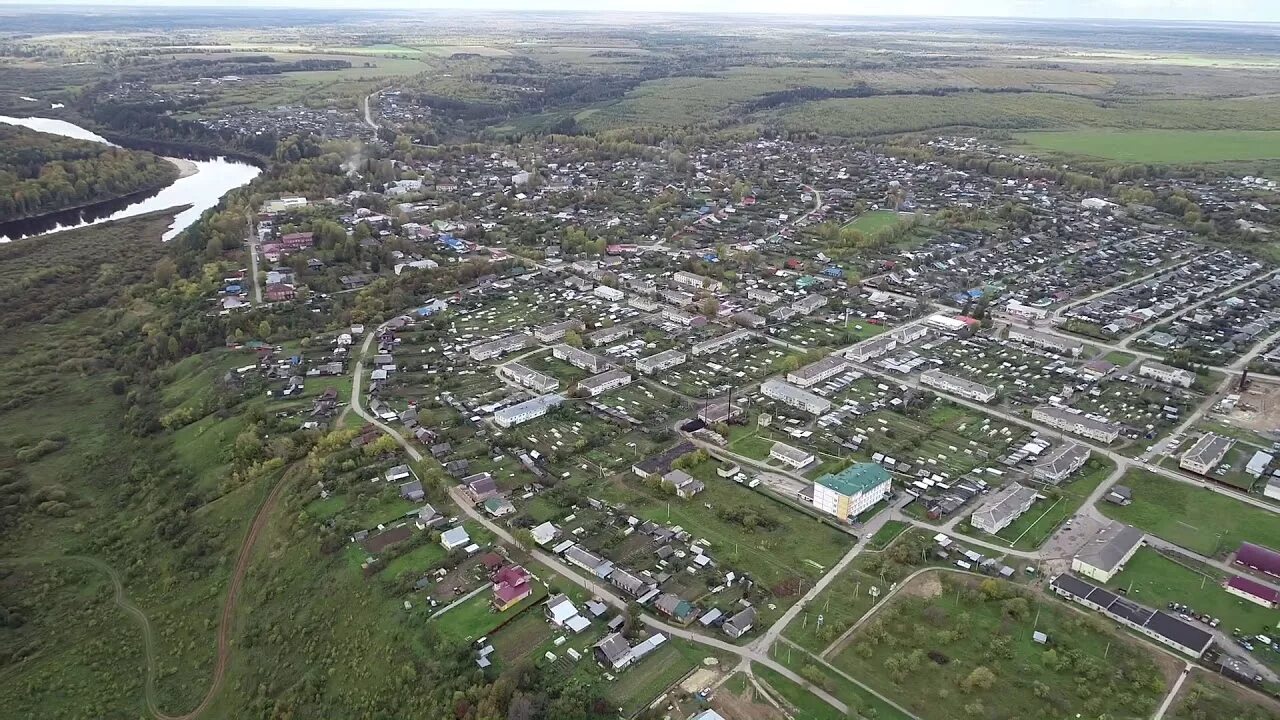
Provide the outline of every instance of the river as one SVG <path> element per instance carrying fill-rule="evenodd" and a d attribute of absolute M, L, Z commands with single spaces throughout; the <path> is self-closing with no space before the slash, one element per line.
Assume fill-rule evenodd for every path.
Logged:
<path fill-rule="evenodd" d="M 181 176 L 169 185 L 161 189 L 94 204 L 84 208 L 61 211 L 38 217 L 0 223 L 0 243 L 8 241 L 91 225 L 184 205 L 192 206 L 177 215 L 162 239 L 167 241 L 194 223 L 204 211 L 216 205 L 227 192 L 249 182 L 260 173 L 260 169 L 250 164 L 224 158 L 202 159 L 179 157 L 174 161 L 183 171 Z M 72 123 L 58 119 L 35 117 L 19 118 L 0 115 L 0 123 L 18 125 L 42 132 L 113 145 L 104 138 Z"/>

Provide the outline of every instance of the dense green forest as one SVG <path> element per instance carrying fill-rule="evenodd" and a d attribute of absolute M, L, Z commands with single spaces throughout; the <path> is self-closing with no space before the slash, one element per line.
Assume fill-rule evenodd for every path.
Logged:
<path fill-rule="evenodd" d="M 173 164 L 149 152 L 134 151 L 39 132 L 16 126 L 0 125 L 0 222 L 36 216 L 125 196 L 138 192 L 162 187 L 177 177 L 178 171 Z"/>

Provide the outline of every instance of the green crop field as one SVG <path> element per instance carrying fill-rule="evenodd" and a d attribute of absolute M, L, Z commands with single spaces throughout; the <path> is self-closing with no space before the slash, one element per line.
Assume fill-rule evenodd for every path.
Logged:
<path fill-rule="evenodd" d="M 1238 131 L 1232 130 L 1186 131 L 1152 130 L 1130 131 L 1085 130 L 1077 131 L 1018 133 L 1017 139 L 1029 145 L 1033 151 L 1044 150 L 1071 155 L 1081 155 L 1119 161 L 1187 164 L 1280 158 L 1280 131 Z"/>
<path fill-rule="evenodd" d="M 1235 550 L 1241 542 L 1247 541 L 1273 548 L 1280 548 L 1280 521 L 1274 513 L 1196 486 L 1164 478 L 1144 470 L 1130 470 L 1119 482 L 1133 489 L 1133 504 L 1123 507 L 1104 502 L 1098 504 L 1099 509 L 1110 517 L 1133 525 L 1173 543 L 1204 555 L 1224 555 Z"/>

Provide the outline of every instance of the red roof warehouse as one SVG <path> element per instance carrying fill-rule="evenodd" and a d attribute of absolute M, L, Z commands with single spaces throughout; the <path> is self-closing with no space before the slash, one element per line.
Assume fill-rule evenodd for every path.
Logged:
<path fill-rule="evenodd" d="M 1253 580 L 1237 576 L 1233 576 L 1226 584 L 1225 590 L 1229 593 L 1238 596 L 1265 607 L 1274 609 L 1280 602 L 1280 592 L 1270 587 Z"/>

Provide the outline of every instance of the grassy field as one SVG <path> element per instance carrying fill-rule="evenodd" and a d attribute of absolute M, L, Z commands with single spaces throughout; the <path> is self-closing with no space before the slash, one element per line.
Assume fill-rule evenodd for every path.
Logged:
<path fill-rule="evenodd" d="M 1269 631 L 1275 628 L 1276 612 L 1229 594 L 1221 588 L 1222 574 L 1207 568 L 1202 571 L 1183 565 L 1160 554 L 1152 549 L 1144 548 L 1139 550 L 1127 564 L 1124 570 L 1113 578 L 1108 586 L 1127 589 L 1128 597 L 1153 607 L 1164 608 L 1170 601 L 1188 605 L 1198 613 L 1207 613 L 1222 620 L 1222 628 L 1229 632 L 1236 627 L 1249 634 Z"/>
<path fill-rule="evenodd" d="M 452 608 L 435 619 L 435 623 L 442 635 L 468 642 L 488 634 L 508 619 L 514 617 L 522 610 L 541 601 L 546 595 L 546 590 L 540 585 L 535 585 L 535 593 L 514 607 L 502 613 L 495 612 L 491 606 L 491 593 L 484 591 Z"/>
<path fill-rule="evenodd" d="M 874 618 L 834 660 L 835 665 L 896 700 L 925 720 L 952 720 L 958 716 L 993 718 L 1073 717 L 1078 713 L 1088 717 L 1148 718 L 1164 692 L 1171 666 L 1162 669 L 1145 648 L 1119 637 L 1096 618 L 1077 613 L 1058 603 L 996 580 L 980 581 L 948 574 L 919 576 Z M 1032 642 L 1033 628 L 1049 634 L 1050 648 Z"/>
<path fill-rule="evenodd" d="M 805 654 L 788 648 L 783 644 L 775 644 L 771 654 L 775 660 L 819 686 L 856 710 L 858 717 L 868 720 L 908 720 L 908 716 L 858 685 L 850 681 L 831 668 L 817 662 Z M 812 699 L 833 711 L 826 703 L 811 695 Z M 813 706 L 817 712 L 823 712 L 821 708 Z M 786 680 L 775 674 L 770 676 Z"/>
<path fill-rule="evenodd" d="M 1171 720 L 1207 720 L 1211 718 L 1230 718 L 1234 720 L 1274 720 L 1280 716 L 1280 703 L 1244 689 L 1219 676 L 1197 669 L 1183 688 L 1166 716 Z"/>
<path fill-rule="evenodd" d="M 868 542 L 867 546 L 869 550 L 882 550 L 886 547 L 911 525 L 908 523 L 896 520 L 887 520 L 880 529 L 876 531 Z"/>
<path fill-rule="evenodd" d="M 1273 548 L 1280 548 L 1280 521 L 1276 514 L 1195 486 L 1164 478 L 1144 470 L 1133 469 L 1119 481 L 1133 490 L 1133 504 L 1123 507 L 1104 502 L 1098 504 L 1099 509 L 1108 516 L 1136 526 L 1163 539 L 1204 555 L 1221 556 L 1233 551 L 1245 540 Z"/>
<path fill-rule="evenodd" d="M 787 638 L 812 652 L 820 653 L 852 624 L 874 606 L 877 598 L 870 594 L 871 588 L 878 588 L 881 597 L 888 590 L 887 585 L 878 577 L 864 573 L 852 567 L 847 567 L 808 605 L 808 610 L 799 614 L 787 627 L 784 632 Z M 818 625 L 818 615 L 822 615 L 822 627 Z"/>
<path fill-rule="evenodd" d="M 888 210 L 872 210 L 861 214 L 846 226 L 868 235 L 896 225 L 902 220 L 896 211 Z"/>
<path fill-rule="evenodd" d="M 753 669 L 754 674 L 779 696 L 783 701 L 798 713 L 797 717 L 801 717 L 807 720 L 847 720 L 847 715 L 842 713 L 801 686 L 768 667 L 757 665 Z"/>
<path fill-rule="evenodd" d="M 1073 131 L 1024 133 L 1016 135 L 1017 139 L 1030 146 L 1033 151 L 1048 151 L 1070 155 L 1080 155 L 1129 162 L 1188 164 L 1280 158 L 1280 131 L 1169 131 L 1153 130 L 1131 131 L 1083 130 Z"/>

